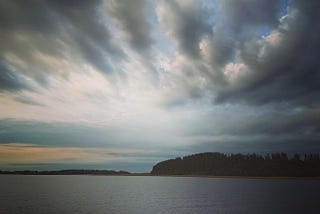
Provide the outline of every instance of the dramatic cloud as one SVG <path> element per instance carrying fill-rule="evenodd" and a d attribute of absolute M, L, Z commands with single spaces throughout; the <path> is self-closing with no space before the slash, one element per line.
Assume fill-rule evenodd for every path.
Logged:
<path fill-rule="evenodd" d="M 231 33 L 239 34 L 233 36 L 241 36 L 249 33 L 256 28 L 260 28 L 262 25 L 266 25 L 270 27 L 276 27 L 279 21 L 280 7 L 281 1 L 277 0 L 264 1 L 250 0 L 227 0 L 223 2 L 221 8 L 223 14 L 221 18 L 226 22 L 227 28 L 233 32 Z"/>
<path fill-rule="evenodd" d="M 157 161 L 171 157 L 206 151 L 239 152 L 320 152 L 319 112 L 320 104 L 320 50 L 319 0 L 156 0 L 116 0 L 70 1 L 38 0 L 26 1 L 5 0 L 0 2 L 0 152 L 7 161 L 6 167 L 36 167 L 62 168 L 79 166 L 88 157 L 88 166 L 102 168 L 111 160 L 109 167 L 124 166 L 125 161 L 132 163 L 121 169 L 146 171 Z M 57 161 L 50 154 L 60 154 L 65 163 Z M 142 151 L 136 154 L 130 153 L 137 150 Z"/>
<path fill-rule="evenodd" d="M 47 84 L 48 75 L 57 75 L 66 78 L 69 72 L 76 72 L 72 66 L 72 63 L 88 63 L 94 66 L 100 71 L 106 73 L 114 71 L 110 61 L 118 58 L 124 55 L 120 47 L 115 45 L 107 25 L 105 21 L 105 17 L 103 13 L 102 2 L 98 1 L 33 1 L 29 2 L 9 1 L 1 1 L 0 5 L 1 41 L 1 71 L 5 76 L 1 78 L 1 88 L 14 90 L 14 88 L 21 89 L 22 84 L 20 82 L 19 75 L 30 78 L 41 84 Z"/>
<path fill-rule="evenodd" d="M 178 46 L 178 56 L 175 61 L 185 58 L 184 62 L 179 64 L 176 68 L 192 78 L 191 73 L 203 76 L 207 83 L 205 89 L 209 89 L 214 100 L 219 103 L 224 102 L 244 102 L 252 104 L 262 104 L 276 102 L 292 102 L 302 105 L 311 105 L 319 99 L 319 69 L 317 49 L 319 41 L 315 36 L 319 30 L 316 23 L 318 14 L 316 9 L 317 3 L 298 1 L 293 1 L 283 6 L 284 1 L 271 1 L 265 2 L 250 0 L 243 1 L 224 1 L 217 4 L 216 8 L 205 7 L 190 1 L 160 1 L 158 8 L 158 16 L 165 32 Z M 192 61 L 192 66 L 184 66 Z"/>
<path fill-rule="evenodd" d="M 233 86 L 229 86 L 218 95 L 217 100 L 221 102 L 226 100 L 235 101 L 245 100 L 254 104 L 261 104 L 271 102 L 294 102 L 300 105 L 308 105 L 318 104 L 319 92 L 319 71 L 318 54 L 319 40 L 314 37 L 320 29 L 316 23 L 318 13 L 313 2 L 293 1 L 293 3 L 288 5 L 288 13 L 280 18 L 280 22 L 276 28 L 271 30 L 270 34 L 261 38 L 252 38 L 241 45 L 239 49 L 239 57 L 242 63 L 246 64 L 248 74 L 233 83 Z"/>
<path fill-rule="evenodd" d="M 159 2 L 157 10 L 159 20 L 166 34 L 176 42 L 179 51 L 191 57 L 198 57 L 200 49 L 198 45 L 202 38 L 206 35 L 212 35 L 212 29 L 210 25 L 205 21 L 208 11 L 204 11 L 201 7 L 201 4 L 197 4 L 196 1 L 187 1 L 183 2 L 173 1 L 168 1 L 164 0 Z"/>
<path fill-rule="evenodd" d="M 107 12 L 111 14 L 117 21 L 121 27 L 125 32 L 133 49 L 139 52 L 149 52 L 151 48 L 152 43 L 151 32 L 150 33 L 151 27 L 147 20 L 147 1 L 143 0 L 112 0 L 110 1 L 106 1 L 106 6 Z"/>

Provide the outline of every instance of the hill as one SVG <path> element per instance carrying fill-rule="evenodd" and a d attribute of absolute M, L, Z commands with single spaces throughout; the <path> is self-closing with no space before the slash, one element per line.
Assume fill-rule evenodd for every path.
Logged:
<path fill-rule="evenodd" d="M 264 156 L 255 154 L 231 154 L 229 155 L 221 153 L 199 153 L 201 154 L 196 154 L 179 158 L 167 160 L 156 164 L 153 168 L 151 172 L 152 175 L 201 175 L 224 176 L 283 176 L 306 177 L 320 176 L 320 158 L 319 154 L 305 154 L 302 160 L 299 155 L 295 154 L 292 158 L 288 158 L 287 154 L 283 153 L 276 153 Z"/>

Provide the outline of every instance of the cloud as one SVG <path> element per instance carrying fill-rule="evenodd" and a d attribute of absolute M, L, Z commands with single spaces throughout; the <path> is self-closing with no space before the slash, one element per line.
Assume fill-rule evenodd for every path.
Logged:
<path fill-rule="evenodd" d="M 205 19 L 206 19 L 208 15 L 208 11 L 201 7 L 201 4 L 197 3 L 197 1 L 169 1 L 163 0 L 158 2 L 157 9 L 157 13 L 159 21 L 162 26 L 163 30 L 177 45 L 179 52 L 187 55 L 191 57 L 198 57 L 200 53 L 199 43 L 204 36 L 212 34 L 212 29 L 209 23 L 207 23 Z"/>
<path fill-rule="evenodd" d="M 236 81 L 232 87 L 225 87 L 217 97 L 217 101 L 222 102 L 226 101 L 237 102 L 245 101 L 254 104 L 261 104 L 273 102 L 292 102 L 298 105 L 304 105 L 311 106 L 316 104 L 319 97 L 319 72 L 318 53 L 319 40 L 314 38 L 314 34 L 320 30 L 316 23 L 318 13 L 314 8 L 316 3 L 312 1 L 307 2 L 297 1 L 289 5 L 289 10 L 287 15 L 281 18 L 278 27 L 271 31 L 269 35 L 259 39 L 253 39 L 249 40 L 240 47 L 240 58 L 248 68 L 248 75 L 238 81 Z"/>
<path fill-rule="evenodd" d="M 300 112 L 288 114 L 282 113 L 281 114 L 277 113 L 266 115 L 263 117 L 256 118 L 243 123 L 241 126 L 231 128 L 228 132 L 230 134 L 234 133 L 243 134 L 262 134 L 269 135 L 271 140 L 273 136 L 288 135 L 294 138 L 298 136 L 305 141 L 310 138 L 311 139 L 318 139 L 320 135 L 320 130 L 318 126 L 320 122 L 319 110 L 306 110 Z"/>
<path fill-rule="evenodd" d="M 6 62 L 0 61 L 0 69 L 1 73 L 0 78 L 0 91 L 16 91 L 28 89 L 30 90 L 31 88 L 24 82 L 23 78 L 19 77 L 13 69 L 9 69 L 11 68 L 5 63 Z"/>
<path fill-rule="evenodd" d="M 1 120 L 0 124 L 2 131 L 0 134 L 0 144 L 4 144 L 8 143 L 17 142 L 28 144 L 35 144 L 43 146 L 53 146 L 58 145 L 61 147 L 80 147 L 93 146 L 100 147 L 102 146 L 111 147 L 109 146 L 116 147 L 117 143 L 113 141 L 112 131 L 105 130 L 100 128 L 95 128 L 88 126 L 67 124 L 63 123 L 48 123 L 32 121 Z M 121 147 L 125 145 L 117 145 Z"/>
<path fill-rule="evenodd" d="M 48 88 L 53 77 L 68 82 L 71 73 L 86 72 L 83 68 L 86 64 L 108 77 L 117 72 L 119 82 L 129 74 L 134 64 L 141 63 L 139 69 L 147 79 L 155 88 L 170 85 L 161 81 L 162 67 L 156 66 L 158 58 L 153 55 L 165 54 L 170 61 L 165 70 L 172 90 L 178 89 L 173 97 L 179 100 L 209 96 L 217 103 L 248 103 L 254 105 L 260 105 L 276 102 L 288 102 L 306 106 L 315 106 L 319 97 L 319 73 L 318 52 L 319 40 L 316 36 L 319 28 L 316 22 L 318 14 L 315 8 L 319 4 L 315 1 L 291 1 L 275 0 L 264 2 L 254 0 L 200 1 L 158 1 L 153 4 L 141 0 L 135 1 L 103 1 L 76 2 L 50 1 L 34 1 L 31 8 L 27 2 L 2 1 L 0 5 L 2 30 L 0 55 L 1 61 L 1 91 L 19 91 L 32 88 L 37 84 Z M 157 47 L 152 35 L 154 28 L 159 28 L 174 44 L 173 53 L 163 53 Z M 118 35 L 120 31 L 125 35 L 127 42 Z M 170 96 L 167 103 L 176 103 Z M 140 58 L 132 54 L 132 50 L 140 55 Z M 156 16 L 151 12 L 156 12 Z"/>
<path fill-rule="evenodd" d="M 40 106 L 44 107 L 46 106 L 36 101 L 31 98 L 21 95 L 20 96 L 16 96 L 14 99 L 14 100 L 23 104 L 38 106 Z"/>
<path fill-rule="evenodd" d="M 34 1 L 30 2 L 8 1 L 1 1 L 0 6 L 1 15 L 0 20 L 2 28 L 0 51 L 1 67 L 1 76 L 2 88 L 8 90 L 23 89 L 22 85 L 17 79 L 15 74 L 20 74 L 29 78 L 39 84 L 44 86 L 48 86 L 48 76 L 57 76 L 67 79 L 68 73 L 72 72 L 66 68 L 59 69 L 59 66 L 63 66 L 63 62 L 89 64 L 91 64 L 103 73 L 108 74 L 112 73 L 114 67 L 111 62 L 123 59 L 125 56 L 119 45 L 114 42 L 112 34 L 108 28 L 105 21 L 106 17 L 103 12 L 101 1 L 77 1 L 79 2 L 51 1 Z"/>
<path fill-rule="evenodd" d="M 277 0 L 265 2 L 253 0 L 245 0 L 237 1 L 230 0 L 221 2 L 215 0 L 212 8 L 200 3 L 196 4 L 176 1 L 160 1 L 157 10 L 160 23 L 169 38 L 177 44 L 177 57 L 173 59 L 172 70 L 181 72 L 185 82 L 194 81 L 195 74 L 206 82 L 200 90 L 209 91 L 214 103 L 245 103 L 253 105 L 261 105 L 276 102 L 290 102 L 296 105 L 309 106 L 317 105 L 319 96 L 319 71 L 318 55 L 319 40 L 315 36 L 320 29 L 316 23 L 318 19 L 318 13 L 316 9 L 317 1 L 292 1 L 285 3 L 287 10 L 283 9 L 283 1 Z M 204 84 L 197 80 L 193 85 L 185 84 L 188 90 L 192 92 L 195 85 Z M 176 63 L 182 58 L 186 59 L 184 63 Z"/>
<path fill-rule="evenodd" d="M 263 25 L 267 25 L 271 27 L 276 27 L 279 21 L 280 9 L 280 1 L 278 0 L 263 1 L 255 0 L 227 0 L 222 2 L 221 9 L 223 14 L 221 20 L 228 30 L 232 31 L 231 33 L 236 34 L 233 36 L 244 36 L 255 28 L 259 28 Z"/>
<path fill-rule="evenodd" d="M 127 161 L 131 158 L 137 155 L 146 153 L 150 153 L 150 151 L 139 150 L 135 149 L 92 148 L 66 147 L 42 147 L 30 144 L 12 143 L 7 144 L 0 144 L 0 159 L 1 165 L 9 164 L 28 163 L 28 164 L 33 163 L 43 164 L 44 163 L 59 163 L 68 164 L 75 163 L 79 164 L 84 163 L 105 163 Z"/>
<path fill-rule="evenodd" d="M 89 124 L 84 122 L 80 123 L 62 122 L 44 122 L 28 120 L 21 121 L 9 119 L 0 120 L 0 144 L 5 144 L 15 142 L 30 144 L 36 144 L 40 146 L 48 146 L 52 147 L 56 145 L 60 147 L 89 147 L 122 148 L 154 148 L 169 147 L 173 144 L 184 144 L 185 142 L 181 141 L 179 134 L 180 125 L 179 122 L 179 117 L 171 117 L 167 114 L 159 112 L 159 115 L 153 113 L 147 114 L 139 112 L 123 121 L 116 121 L 109 125 L 103 124 Z M 166 134 L 167 138 L 161 138 Z"/>
<path fill-rule="evenodd" d="M 110 0 L 112 1 L 105 1 L 105 5 L 107 12 L 111 17 L 115 18 L 117 22 L 125 33 L 132 49 L 140 53 L 146 53 L 144 54 L 150 53 L 152 44 L 153 42 L 151 36 L 151 28 L 150 24 L 147 19 L 147 6 L 148 2 L 144 0 L 120 0 L 116 1 Z"/>

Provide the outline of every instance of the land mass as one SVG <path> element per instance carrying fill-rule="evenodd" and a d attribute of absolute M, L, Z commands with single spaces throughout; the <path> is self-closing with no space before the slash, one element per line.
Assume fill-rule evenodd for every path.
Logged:
<path fill-rule="evenodd" d="M 125 171 L 104 170 L 95 170 L 75 169 L 70 169 L 68 170 L 48 171 L 32 171 L 28 170 L 18 171 L 1 171 L 0 169 L 0 174 L 10 174 L 29 175 L 126 175 L 130 174 L 129 172 Z"/>
<path fill-rule="evenodd" d="M 230 176 L 237 177 L 235 176 L 248 177 L 320 177 L 320 159 L 319 154 L 306 154 L 301 160 L 300 155 L 296 154 L 291 158 L 288 158 L 287 154 L 283 153 L 276 153 L 264 156 L 255 154 L 229 154 L 229 155 L 221 153 L 201 153 L 179 158 L 181 157 L 160 162 L 155 165 L 151 171 L 151 175 L 165 175 L 188 176 Z"/>
<path fill-rule="evenodd" d="M 73 169 L 53 171 L 32 171 L 28 170 L 18 171 L 0 171 L 0 174 L 38 175 L 102 175 L 135 176 L 164 176 L 199 177 L 206 177 L 251 178 L 320 178 L 320 154 L 305 154 L 302 159 L 300 155 L 296 154 L 290 158 L 284 153 L 276 153 L 269 155 L 262 156 L 254 153 L 245 155 L 243 154 L 225 154 L 216 152 L 212 153 L 208 152 L 209 153 L 201 153 L 188 156 L 171 159 L 160 162 L 153 166 L 151 173 L 132 173 L 125 171 L 102 170 Z"/>

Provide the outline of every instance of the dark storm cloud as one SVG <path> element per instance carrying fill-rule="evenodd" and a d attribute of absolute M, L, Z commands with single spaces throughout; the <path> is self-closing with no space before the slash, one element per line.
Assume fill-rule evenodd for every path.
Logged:
<path fill-rule="evenodd" d="M 237 87 L 224 89 L 217 97 L 217 101 L 223 102 L 224 101 L 246 101 L 255 104 L 262 104 L 272 102 L 292 102 L 298 105 L 314 105 L 319 103 L 320 93 L 320 71 L 319 54 L 320 40 L 316 37 L 320 32 L 320 28 L 318 24 L 319 14 L 316 8 L 320 6 L 319 1 L 294 1 L 290 6 L 288 17 L 283 18 L 282 22 L 276 32 L 280 38 L 280 43 L 275 46 L 268 44 L 261 44 L 261 42 L 253 39 L 242 45 L 240 50 L 242 59 L 252 72 L 251 75 L 243 79 L 243 81 L 238 83 Z M 259 57 L 259 53 L 262 49 L 266 52 L 264 56 Z"/>
<path fill-rule="evenodd" d="M 222 9 L 224 14 L 222 18 L 228 26 L 230 31 L 231 30 L 238 35 L 234 35 L 239 37 L 239 32 L 241 34 L 251 30 L 253 28 L 259 27 L 262 25 L 276 26 L 279 22 L 280 6 L 280 0 L 259 1 L 261 0 L 225 0 L 222 5 Z"/>
<path fill-rule="evenodd" d="M 244 107 L 238 109 L 234 108 L 229 111 L 216 110 L 213 114 L 206 114 L 204 118 L 200 118 L 192 123 L 192 126 L 186 129 L 185 134 L 192 136 L 223 136 L 248 137 L 248 138 L 261 135 L 266 136 L 271 139 L 274 139 L 282 135 L 290 135 L 294 136 L 298 135 L 308 137 L 318 138 L 320 141 L 320 130 L 319 126 L 320 122 L 320 111 L 316 109 L 311 110 L 307 108 L 303 109 L 295 109 L 291 106 L 287 109 L 282 109 L 276 108 L 270 111 L 270 106 L 263 109 L 259 109 L 259 111 L 249 110 L 252 113 L 245 112 Z M 229 120 L 225 119 L 229 117 L 233 118 Z M 231 111 L 235 115 L 231 116 Z M 243 115 L 236 115 L 241 114 Z"/>
<path fill-rule="evenodd" d="M 191 154 L 197 152 L 210 151 L 214 152 L 235 153 L 258 153 L 263 154 L 279 152 L 285 152 L 292 155 L 296 153 L 304 154 L 311 153 L 317 153 L 320 151 L 319 138 L 306 137 L 302 136 L 288 136 L 284 137 L 272 138 L 262 136 L 258 137 L 242 137 L 234 138 L 219 140 L 208 140 L 191 146 L 187 148 Z"/>
<path fill-rule="evenodd" d="M 192 58 L 193 57 L 198 57 L 200 53 L 199 44 L 202 37 L 212 35 L 212 29 L 210 25 L 206 20 L 208 17 L 208 11 L 203 8 L 201 8 L 201 4 L 189 4 L 184 5 L 179 3 L 176 1 L 172 1 L 162 0 L 161 3 L 165 9 L 161 11 L 163 13 L 161 18 L 164 25 L 164 30 L 176 41 L 178 48 L 180 52 L 187 55 Z"/>
<path fill-rule="evenodd" d="M 243 153 L 252 152 L 264 153 L 281 152 L 286 152 L 293 153 L 297 152 L 306 153 L 316 153 L 320 151 L 319 139 L 320 141 L 319 131 L 317 134 L 307 131 L 300 132 L 304 127 L 297 123 L 294 128 L 299 131 L 298 133 L 292 132 L 285 128 L 276 130 L 276 127 L 267 126 L 273 124 L 269 123 L 265 128 L 262 123 L 257 124 L 263 127 L 261 130 L 242 130 L 243 132 L 239 130 L 236 131 L 237 133 L 230 131 L 226 131 L 225 135 L 217 135 L 207 139 L 200 139 L 196 141 L 198 142 L 186 148 L 184 148 L 194 152 L 213 151 L 232 153 L 245 152 Z M 283 130 L 288 132 L 280 132 Z M 237 124 L 240 126 L 243 124 Z"/>
<path fill-rule="evenodd" d="M 0 45 L 1 49 L 0 53 L 1 61 L 10 66 L 15 68 L 15 72 L 20 73 L 33 79 L 45 85 L 46 81 L 48 75 L 58 75 L 65 76 L 65 72 L 59 73 L 57 68 L 52 66 L 46 62 L 39 61 L 39 55 L 45 55 L 60 60 L 79 60 L 83 59 L 100 70 L 101 72 L 108 73 L 112 72 L 111 60 L 119 59 L 124 56 L 120 48 L 111 41 L 112 37 L 103 19 L 103 6 L 101 1 L 35 1 L 1 1 L 0 5 L 1 43 Z M 7 76 L 8 72 L 1 69 L 2 75 Z M 9 79 L 5 85 L 13 84 Z M 2 81 L 6 81 L 7 77 L 2 77 Z"/>
<path fill-rule="evenodd" d="M 170 36 L 177 42 L 179 53 L 187 58 L 194 67 L 181 65 L 180 68 L 188 78 L 191 68 L 194 73 L 199 73 L 207 79 L 207 87 L 216 103 L 248 103 L 254 105 L 261 105 L 275 102 L 280 103 L 288 102 L 295 105 L 312 106 L 319 104 L 320 92 L 320 71 L 319 54 L 320 40 L 317 36 L 320 32 L 318 21 L 320 19 L 318 9 L 320 5 L 319 1 L 314 0 L 308 1 L 299 0 L 289 1 L 274 0 L 270 1 L 246 0 L 228 0 L 223 2 L 215 1 L 218 7 L 214 9 L 194 6 L 182 7 L 174 1 L 164 1 L 168 9 L 163 22 L 169 30 Z M 230 80 L 226 70 L 229 64 L 237 66 L 241 64 L 245 67 L 240 71 L 233 71 L 234 79 Z M 204 50 L 200 48 L 202 38 L 206 41 Z M 209 18 L 202 14 L 210 14 Z M 194 57 L 201 55 L 201 59 Z M 208 19 L 214 20 L 208 23 Z"/>
<path fill-rule="evenodd" d="M 286 135 L 310 137 L 320 140 L 320 130 L 319 126 L 320 122 L 320 114 L 319 110 L 306 110 L 301 112 L 292 114 L 278 113 L 269 114 L 261 117 L 250 118 L 248 121 L 244 121 L 240 124 L 234 125 L 230 127 L 227 132 L 230 134 L 239 135 L 257 135 L 261 134 L 270 136 L 270 139 L 274 138 L 278 135 Z"/>
<path fill-rule="evenodd" d="M 245 42 L 253 36 L 263 27 L 276 27 L 279 22 L 279 0 L 264 1 L 250 0 L 226 0 L 221 3 L 221 9 L 215 12 L 217 15 L 212 18 L 216 20 L 212 27 L 214 30 L 214 35 L 209 42 L 209 62 L 210 67 L 208 72 L 214 84 L 226 84 L 224 79 L 222 76 L 223 71 L 221 70 L 227 63 L 235 61 L 236 56 L 240 44 Z"/>
<path fill-rule="evenodd" d="M 111 16 L 115 18 L 121 27 L 127 35 L 131 46 L 135 51 L 140 52 L 147 53 L 150 51 L 152 43 L 151 32 L 151 27 L 147 20 L 147 6 L 148 2 L 144 0 L 118 0 L 114 1 L 106 1 L 106 7 L 107 11 Z"/>
<path fill-rule="evenodd" d="M 185 124 L 184 134 L 192 139 L 196 143 L 185 148 L 191 151 L 196 151 L 200 152 L 207 151 L 238 152 L 277 152 L 281 151 L 292 152 L 320 152 L 320 131 L 319 127 L 320 121 L 320 114 L 319 109 L 297 108 L 289 105 L 285 105 L 280 108 L 277 103 L 272 106 L 266 106 L 257 108 L 256 106 L 245 107 L 241 105 L 237 107 L 233 105 L 223 108 L 217 108 L 213 111 L 193 120 L 191 124 Z"/>

